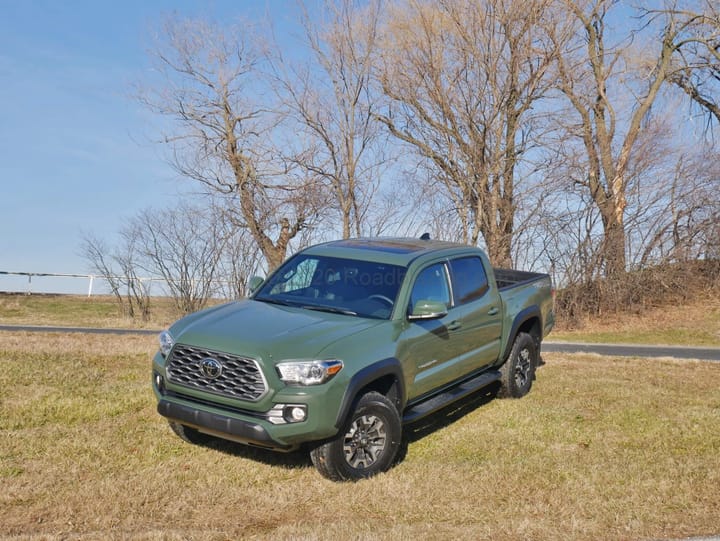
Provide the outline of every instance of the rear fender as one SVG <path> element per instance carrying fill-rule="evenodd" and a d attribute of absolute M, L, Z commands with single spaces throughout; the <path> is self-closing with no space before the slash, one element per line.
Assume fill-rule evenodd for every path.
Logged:
<path fill-rule="evenodd" d="M 509 355 L 516 337 L 518 333 L 524 324 L 534 319 L 536 319 L 539 325 L 539 328 L 542 329 L 542 317 L 540 309 L 536 304 L 519 312 L 513 321 L 503 353 L 501 357 L 503 364 Z M 539 337 L 533 336 L 536 342 L 536 346 L 539 346 Z"/>

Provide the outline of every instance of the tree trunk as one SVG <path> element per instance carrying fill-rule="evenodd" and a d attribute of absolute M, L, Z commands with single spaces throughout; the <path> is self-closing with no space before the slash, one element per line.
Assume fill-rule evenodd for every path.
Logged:
<path fill-rule="evenodd" d="M 624 225 L 613 212 L 606 218 L 603 214 L 604 240 L 603 251 L 605 263 L 605 272 L 607 277 L 612 279 L 621 276 L 625 273 L 626 269 L 625 241 L 626 237 Z"/>

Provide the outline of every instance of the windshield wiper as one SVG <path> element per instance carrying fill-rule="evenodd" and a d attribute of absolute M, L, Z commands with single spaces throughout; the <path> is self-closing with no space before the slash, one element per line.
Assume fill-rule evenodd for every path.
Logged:
<path fill-rule="evenodd" d="M 301 308 L 310 310 L 332 312 L 330 313 L 337 313 L 347 315 L 357 316 L 357 313 L 353 311 L 345 309 L 330 306 L 312 305 L 302 305 Z"/>
<path fill-rule="evenodd" d="M 285 306 L 297 306 L 297 303 L 292 303 L 278 298 L 264 297 L 260 298 L 255 296 L 254 300 Z"/>

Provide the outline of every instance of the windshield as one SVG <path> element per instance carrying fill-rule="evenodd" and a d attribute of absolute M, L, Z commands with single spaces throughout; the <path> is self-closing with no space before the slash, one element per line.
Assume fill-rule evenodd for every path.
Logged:
<path fill-rule="evenodd" d="M 268 280 L 254 296 L 255 300 L 365 317 L 386 319 L 390 317 L 406 268 L 398 266 L 358 260 L 299 254 L 283 264 Z"/>

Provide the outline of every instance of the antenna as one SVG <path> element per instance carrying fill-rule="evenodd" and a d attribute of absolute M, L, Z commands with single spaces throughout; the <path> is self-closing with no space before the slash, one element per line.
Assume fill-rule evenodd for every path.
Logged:
<path fill-rule="evenodd" d="M 426 232 L 427 233 L 422 234 L 419 240 L 428 241 L 431 239 L 430 234 Z"/>

